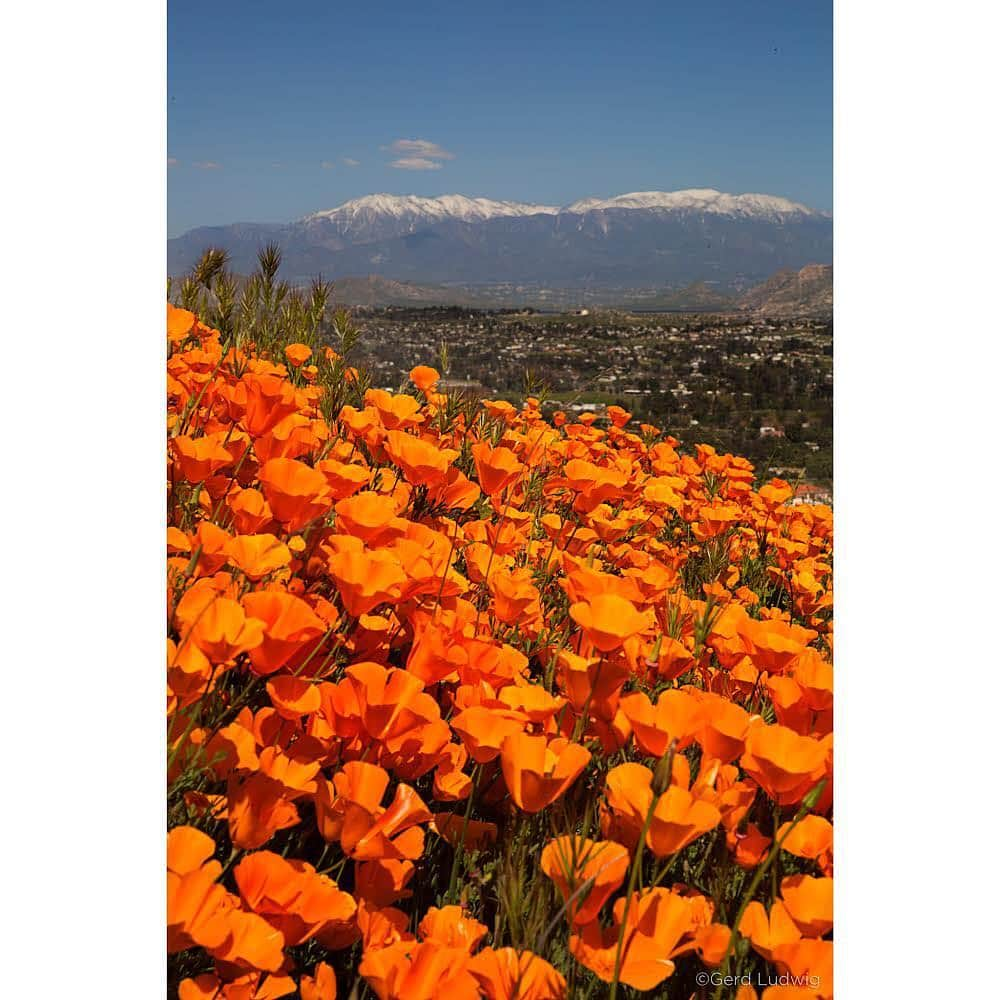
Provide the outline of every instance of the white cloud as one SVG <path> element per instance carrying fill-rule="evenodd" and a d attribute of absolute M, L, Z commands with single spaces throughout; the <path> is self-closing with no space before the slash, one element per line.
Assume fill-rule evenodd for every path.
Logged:
<path fill-rule="evenodd" d="M 343 164 L 349 167 L 356 167 L 360 166 L 360 162 L 357 160 L 350 157 L 342 157 L 341 159 Z"/>
<path fill-rule="evenodd" d="M 435 143 L 422 139 L 397 139 L 388 147 L 389 151 L 398 154 L 407 159 L 414 158 L 436 160 L 450 160 L 455 158 L 454 154 Z"/>
<path fill-rule="evenodd" d="M 437 170 L 442 168 L 442 164 L 426 158 L 414 157 L 410 158 L 403 158 L 391 161 L 390 166 L 397 169 L 414 170 Z"/>
<path fill-rule="evenodd" d="M 194 166 L 200 169 L 207 170 L 212 170 L 221 169 L 221 164 L 214 161 L 202 161 L 194 163 Z"/>
<path fill-rule="evenodd" d="M 325 170 L 334 169 L 335 165 L 333 161 L 325 160 L 320 162 L 321 168 Z"/>
<path fill-rule="evenodd" d="M 167 167 L 174 167 L 179 165 L 177 158 L 172 157 L 168 157 L 167 162 Z"/>

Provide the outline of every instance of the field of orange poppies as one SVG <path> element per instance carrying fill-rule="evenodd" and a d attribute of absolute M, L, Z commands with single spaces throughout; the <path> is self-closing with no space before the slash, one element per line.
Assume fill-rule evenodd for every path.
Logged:
<path fill-rule="evenodd" d="M 167 307 L 168 374 L 167 925 L 169 991 L 183 1000 L 301 998 L 539 1000 L 640 997 L 805 1000 L 832 997 L 832 511 L 825 506 L 792 505 L 789 483 L 759 481 L 750 462 L 703 445 L 683 449 L 668 429 L 635 423 L 620 407 L 572 418 L 529 398 L 524 405 L 453 398 L 438 390 L 439 371 L 419 363 L 401 392 L 377 390 L 349 362 L 350 337 L 325 341 L 306 297 L 281 322 L 241 323 L 236 313 Z"/>

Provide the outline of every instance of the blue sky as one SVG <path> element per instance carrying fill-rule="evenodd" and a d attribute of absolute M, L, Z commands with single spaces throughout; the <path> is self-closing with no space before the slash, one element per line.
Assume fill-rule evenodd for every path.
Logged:
<path fill-rule="evenodd" d="M 710 187 L 735 193 L 754 191 L 786 196 L 820 209 L 832 209 L 832 14 L 829 0 L 660 0 L 656 2 L 466 2 L 368 3 L 169 0 L 168 21 L 168 231 L 171 237 L 195 226 L 245 221 L 287 221 L 368 193 L 460 194 L 552 204 L 631 191 Z"/>

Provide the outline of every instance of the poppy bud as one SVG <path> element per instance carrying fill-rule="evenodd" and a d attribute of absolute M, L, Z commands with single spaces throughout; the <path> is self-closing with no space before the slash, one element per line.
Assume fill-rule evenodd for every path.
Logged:
<path fill-rule="evenodd" d="M 814 809 L 825 788 L 828 779 L 824 777 L 803 798 L 801 808 L 806 811 L 810 811 Z"/>
<path fill-rule="evenodd" d="M 661 795 L 671 786 L 673 762 L 677 747 L 677 739 L 672 739 L 666 751 L 660 760 L 653 775 L 652 788 L 656 796 Z"/>
<path fill-rule="evenodd" d="M 654 645 L 649 655 L 646 660 L 646 667 L 653 668 L 657 667 L 658 663 L 664 636 L 660 634 L 655 641 Z"/>

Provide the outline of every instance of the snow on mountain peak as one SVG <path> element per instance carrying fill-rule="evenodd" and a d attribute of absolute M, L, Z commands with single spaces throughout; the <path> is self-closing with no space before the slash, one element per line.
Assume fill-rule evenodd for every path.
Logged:
<path fill-rule="evenodd" d="M 395 219 L 408 226 L 452 220 L 474 222 L 495 218 L 539 215 L 578 214 L 607 209 L 679 211 L 775 220 L 794 215 L 821 215 L 802 204 L 777 196 L 755 193 L 734 195 L 708 188 L 671 191 L 633 192 L 605 199 L 584 198 L 562 208 L 552 206 L 469 197 L 458 194 L 449 194 L 431 198 L 412 195 L 373 194 L 349 201 L 335 208 L 314 213 L 299 221 L 307 224 L 320 221 L 333 222 L 343 229 Z"/>
<path fill-rule="evenodd" d="M 736 195 L 720 192 L 714 189 L 687 189 L 672 192 L 654 191 L 629 193 L 603 200 L 594 198 L 583 199 L 566 207 L 563 211 L 576 214 L 605 209 L 656 209 L 742 216 L 765 216 L 805 214 L 814 214 L 807 206 L 776 196 L 752 193 Z"/>
<path fill-rule="evenodd" d="M 373 194 L 349 201 L 335 208 L 314 213 L 301 221 L 325 220 L 346 222 L 379 216 L 388 216 L 396 218 L 419 217 L 436 221 L 455 219 L 462 221 L 480 221 L 496 217 L 525 216 L 540 214 L 558 214 L 558 207 L 468 197 L 463 195 L 453 194 L 432 198 L 408 195 Z"/>

